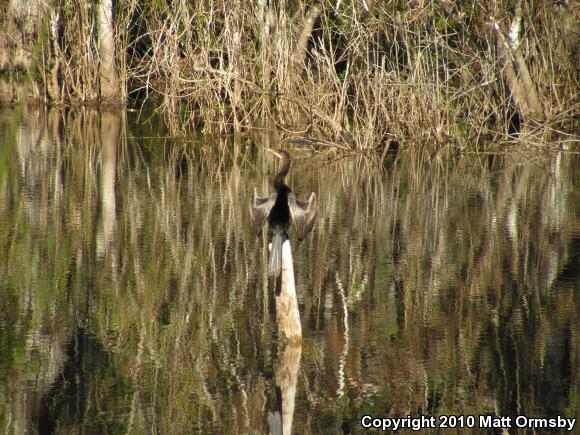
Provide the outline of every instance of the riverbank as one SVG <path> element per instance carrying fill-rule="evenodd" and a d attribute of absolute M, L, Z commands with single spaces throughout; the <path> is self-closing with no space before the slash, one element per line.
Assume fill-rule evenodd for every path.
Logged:
<path fill-rule="evenodd" d="M 282 2 L 278 7 L 261 0 L 233 5 L 223 0 L 195 2 L 138 2 L 134 0 L 64 3 L 11 0 L 0 12 L 3 36 L 0 40 L 0 99 L 7 103 L 29 100 L 52 106 L 87 105 L 140 107 L 143 103 L 156 105 L 175 136 L 194 130 L 223 134 L 242 132 L 256 125 L 272 124 L 292 135 L 324 141 L 340 150 L 384 152 L 388 148 L 408 148 L 430 159 L 442 151 L 458 152 L 495 149 L 512 144 L 550 148 L 570 140 L 579 131 L 578 70 L 578 6 L 576 1 L 536 5 L 508 2 L 478 5 L 467 2 L 414 2 L 403 7 L 396 2 Z"/>

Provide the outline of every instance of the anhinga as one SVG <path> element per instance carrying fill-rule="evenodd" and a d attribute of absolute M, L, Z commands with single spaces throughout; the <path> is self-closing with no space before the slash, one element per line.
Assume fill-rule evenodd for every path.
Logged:
<path fill-rule="evenodd" d="M 252 223 L 258 236 L 261 234 L 264 223 L 268 221 L 269 236 L 271 243 L 271 248 L 268 271 L 272 275 L 278 275 L 281 269 L 282 245 L 288 238 L 288 229 L 292 224 L 299 239 L 302 240 L 312 228 L 315 220 L 316 212 L 316 195 L 312 192 L 308 201 L 302 201 L 297 199 L 288 186 L 283 181 L 290 168 L 291 157 L 285 150 L 278 151 L 266 149 L 280 159 L 280 168 L 273 181 L 275 192 L 266 197 L 258 197 L 255 189 L 252 203 L 250 208 Z"/>

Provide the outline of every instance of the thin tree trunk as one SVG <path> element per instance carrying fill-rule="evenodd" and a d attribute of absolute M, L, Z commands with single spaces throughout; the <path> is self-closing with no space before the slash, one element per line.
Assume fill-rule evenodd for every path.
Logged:
<path fill-rule="evenodd" d="M 320 4 L 316 3 L 311 6 L 305 19 L 303 27 L 295 46 L 291 58 L 292 67 L 294 73 L 298 73 L 301 71 L 304 64 L 304 59 L 306 55 L 308 41 L 312 33 L 314 24 L 321 12 Z"/>
<path fill-rule="evenodd" d="M 272 2 L 267 2 L 264 0 L 258 0 L 257 22 L 260 28 L 258 33 L 260 37 L 260 51 L 261 73 L 261 87 L 264 91 L 270 91 L 271 74 L 273 66 L 272 63 L 272 52 L 270 30 L 274 15 Z M 264 92 L 262 99 L 262 116 L 264 119 L 269 115 L 271 104 L 271 97 L 269 92 Z"/>
<path fill-rule="evenodd" d="M 539 122 L 544 121 L 544 113 L 538 97 L 537 91 L 524 58 L 521 51 L 521 41 L 520 34 L 522 15 L 520 3 L 516 7 L 516 15 L 512 22 L 509 36 L 506 36 L 497 22 L 494 22 L 493 28 L 496 33 L 497 39 L 497 43 L 503 68 L 503 74 L 516 106 L 518 110 L 525 119 L 532 119 Z"/>
<path fill-rule="evenodd" d="M 115 61 L 113 25 L 113 0 L 100 0 L 98 4 L 97 15 L 99 58 L 100 56 L 99 68 L 100 92 L 101 99 L 113 101 L 120 99 L 119 77 Z"/>
<path fill-rule="evenodd" d="M 51 6 L 49 14 L 50 38 L 50 50 L 47 50 L 49 57 L 48 61 L 50 70 L 50 77 L 45 85 L 47 88 L 48 95 L 53 102 L 61 102 L 60 64 L 59 33 L 59 21 L 60 15 L 57 9 L 52 7 Z"/>

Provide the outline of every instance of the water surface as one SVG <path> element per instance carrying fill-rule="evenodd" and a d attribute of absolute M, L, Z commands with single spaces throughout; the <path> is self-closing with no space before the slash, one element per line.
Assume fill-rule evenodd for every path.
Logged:
<path fill-rule="evenodd" d="M 45 111 L 21 107 L 0 111 L 0 428 L 7 433 L 269 433 L 268 416 L 277 406 L 277 384 L 289 356 L 295 389 L 292 429 L 294 433 L 362 432 L 361 416 L 477 416 L 580 417 L 579 373 L 580 253 L 580 159 L 576 153 L 517 153 L 463 156 L 447 163 L 435 160 L 421 163 L 411 155 L 376 163 L 363 158 L 337 158 L 329 153 L 311 158 L 309 150 L 291 148 L 296 159 L 288 181 L 300 198 L 318 194 L 319 214 L 313 233 L 293 249 L 304 340 L 298 353 L 292 355 L 277 338 L 273 282 L 267 275 L 267 240 L 254 236 L 249 225 L 248 204 L 253 188 L 266 195 L 276 164 L 262 148 L 278 146 L 276 134 L 261 131 L 239 139 L 170 138 L 160 118 L 93 111 Z"/>

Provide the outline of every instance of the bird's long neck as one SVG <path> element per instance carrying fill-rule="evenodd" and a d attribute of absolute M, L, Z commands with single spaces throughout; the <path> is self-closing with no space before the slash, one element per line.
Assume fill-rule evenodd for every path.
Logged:
<path fill-rule="evenodd" d="M 290 164 L 290 160 L 286 159 L 283 159 L 281 165 L 279 172 L 276 175 L 273 182 L 275 190 L 276 189 L 277 190 L 285 186 L 284 181 L 285 176 L 287 175 L 289 170 Z"/>

